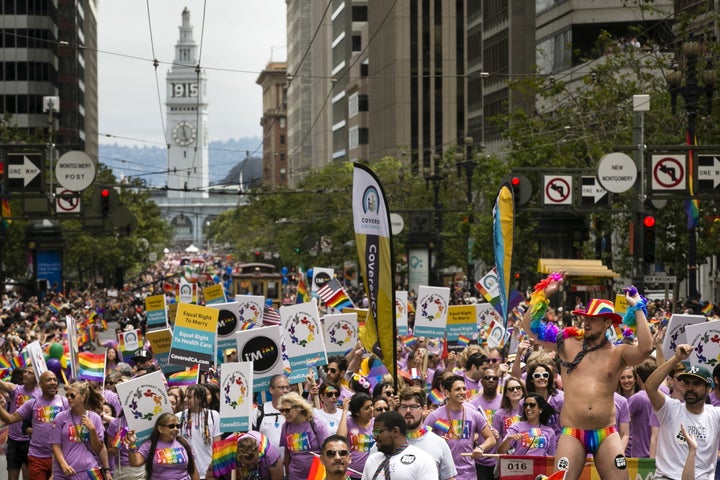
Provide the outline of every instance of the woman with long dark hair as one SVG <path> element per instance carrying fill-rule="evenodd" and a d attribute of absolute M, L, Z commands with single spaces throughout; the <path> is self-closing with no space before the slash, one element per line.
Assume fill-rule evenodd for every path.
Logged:
<path fill-rule="evenodd" d="M 564 392 L 555 386 L 555 371 L 554 366 L 549 363 L 541 362 L 532 362 L 528 365 L 526 387 L 528 393 L 537 393 L 541 395 L 554 410 L 556 413 L 549 419 L 549 425 L 553 428 L 557 440 L 559 437 L 562 428 L 560 424 L 560 414 L 564 401 Z"/>
<path fill-rule="evenodd" d="M 219 412 L 210 408 L 208 404 L 208 390 L 202 385 L 192 385 L 187 388 L 186 395 L 187 408 L 176 415 L 180 421 L 181 435 L 189 441 L 194 453 L 200 479 L 204 479 L 212 459 L 212 446 L 213 442 L 221 440 Z"/>
<path fill-rule="evenodd" d="M 200 480 L 194 459 L 192 449 L 188 441 L 179 435 L 180 426 L 174 414 L 168 413 L 162 413 L 158 418 L 148 440 L 143 443 L 139 448 L 135 445 L 136 436 L 134 431 L 128 432 L 126 437 L 128 446 L 130 465 L 135 466 L 145 466 L 147 480 Z"/>
<path fill-rule="evenodd" d="M 75 479 L 78 474 L 86 478 L 91 475 L 87 473 L 94 471 L 99 474 L 101 469 L 98 458 L 101 452 L 105 447 L 103 442 L 104 434 L 104 427 L 101 417 L 95 412 L 102 409 L 103 399 L 99 392 L 91 388 L 87 382 L 77 382 L 65 388 L 69 409 L 62 411 L 55 417 L 48 441 L 52 445 L 53 461 L 53 478 L 58 480 Z"/>
<path fill-rule="evenodd" d="M 374 444 L 375 440 L 372 432 L 374 424 L 373 407 L 372 399 L 368 394 L 362 393 L 355 393 L 352 397 L 343 399 L 343 412 L 337 432 L 338 434 L 346 437 L 350 446 L 351 460 L 350 468 L 358 472 L 362 472 L 366 461 L 370 454 L 370 450 Z M 348 410 L 350 414 L 348 417 Z"/>
<path fill-rule="evenodd" d="M 544 397 L 536 393 L 529 393 L 523 403 L 523 409 L 522 420 L 511 425 L 507 433 L 497 449 L 500 454 L 506 454 L 512 447 L 514 455 L 545 456 L 550 456 L 554 455 L 556 447 L 555 433 L 549 425 L 550 418 L 557 412 L 548 403 Z"/>

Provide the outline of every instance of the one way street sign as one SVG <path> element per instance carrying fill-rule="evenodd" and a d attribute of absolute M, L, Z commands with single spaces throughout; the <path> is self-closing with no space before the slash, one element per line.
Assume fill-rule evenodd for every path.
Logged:
<path fill-rule="evenodd" d="M 608 193 L 599 183 L 595 176 L 582 176 L 582 190 L 581 192 L 582 204 L 586 206 L 593 206 L 598 204 Z"/>
<path fill-rule="evenodd" d="M 41 153 L 8 153 L 7 158 L 8 186 L 11 194 L 21 190 L 28 192 L 40 192 L 42 189 L 42 176 L 40 167 L 43 157 Z"/>
<path fill-rule="evenodd" d="M 720 184 L 720 155 L 698 155 L 698 191 L 713 191 L 717 189 Z"/>

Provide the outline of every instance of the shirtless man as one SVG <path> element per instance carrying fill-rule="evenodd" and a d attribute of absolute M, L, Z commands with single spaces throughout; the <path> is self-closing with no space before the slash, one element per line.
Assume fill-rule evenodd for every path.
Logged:
<path fill-rule="evenodd" d="M 579 479 L 585 464 L 586 454 L 592 453 L 601 479 L 628 479 L 628 471 L 620 437 L 615 428 L 615 411 L 613 395 L 624 367 L 637 365 L 648 357 L 652 349 L 652 338 L 643 309 L 644 302 L 633 287 L 626 295 L 628 305 L 636 324 L 637 345 L 612 345 L 606 338 L 605 333 L 609 327 L 622 321 L 622 317 L 614 312 L 614 306 L 611 301 L 594 299 L 589 302 L 585 310 L 576 310 L 571 313 L 582 316 L 583 331 L 571 327 L 559 332 L 554 324 L 542 322 L 548 297 L 555 293 L 564 279 L 564 272 L 552 274 L 537 285 L 522 326 L 540 341 L 545 349 L 558 349 L 565 398 L 559 419 L 563 428 L 557 447 L 555 459 L 555 470 L 567 470 L 565 478 L 569 480 Z"/>

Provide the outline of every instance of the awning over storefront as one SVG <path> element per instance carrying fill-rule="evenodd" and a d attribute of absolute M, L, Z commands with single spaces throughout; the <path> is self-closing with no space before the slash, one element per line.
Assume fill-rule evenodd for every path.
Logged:
<path fill-rule="evenodd" d="M 538 273 L 550 273 L 565 270 L 567 276 L 584 277 L 617 278 L 621 276 L 603 265 L 601 260 L 556 259 L 546 258 L 540 258 L 538 262 Z"/>

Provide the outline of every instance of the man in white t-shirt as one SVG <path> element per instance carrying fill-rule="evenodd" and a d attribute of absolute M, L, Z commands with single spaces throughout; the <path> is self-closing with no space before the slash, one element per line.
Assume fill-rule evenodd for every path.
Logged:
<path fill-rule="evenodd" d="M 686 360 L 694 349 L 691 345 L 684 344 L 677 346 L 675 354 L 653 372 L 646 382 L 646 390 L 660 423 L 657 447 L 655 479 L 680 479 L 689 449 L 681 430 L 681 424 L 686 431 L 694 436 L 697 442 L 697 451 L 695 465 L 696 479 L 710 480 L 714 478 L 720 433 L 720 408 L 705 404 L 706 399 L 713 386 L 712 376 L 706 367 L 699 365 L 692 365 L 676 375 L 678 379 L 683 382 L 684 402 L 668 397 L 659 390 L 660 384 L 679 362 Z"/>
<path fill-rule="evenodd" d="M 370 455 L 367 460 L 363 471 L 362 480 L 400 480 L 431 479 L 438 478 L 438 472 L 434 460 L 424 450 L 409 444 L 406 436 L 407 430 L 405 419 L 397 412 L 390 411 L 382 413 L 375 418 L 373 433 L 378 451 Z"/>

